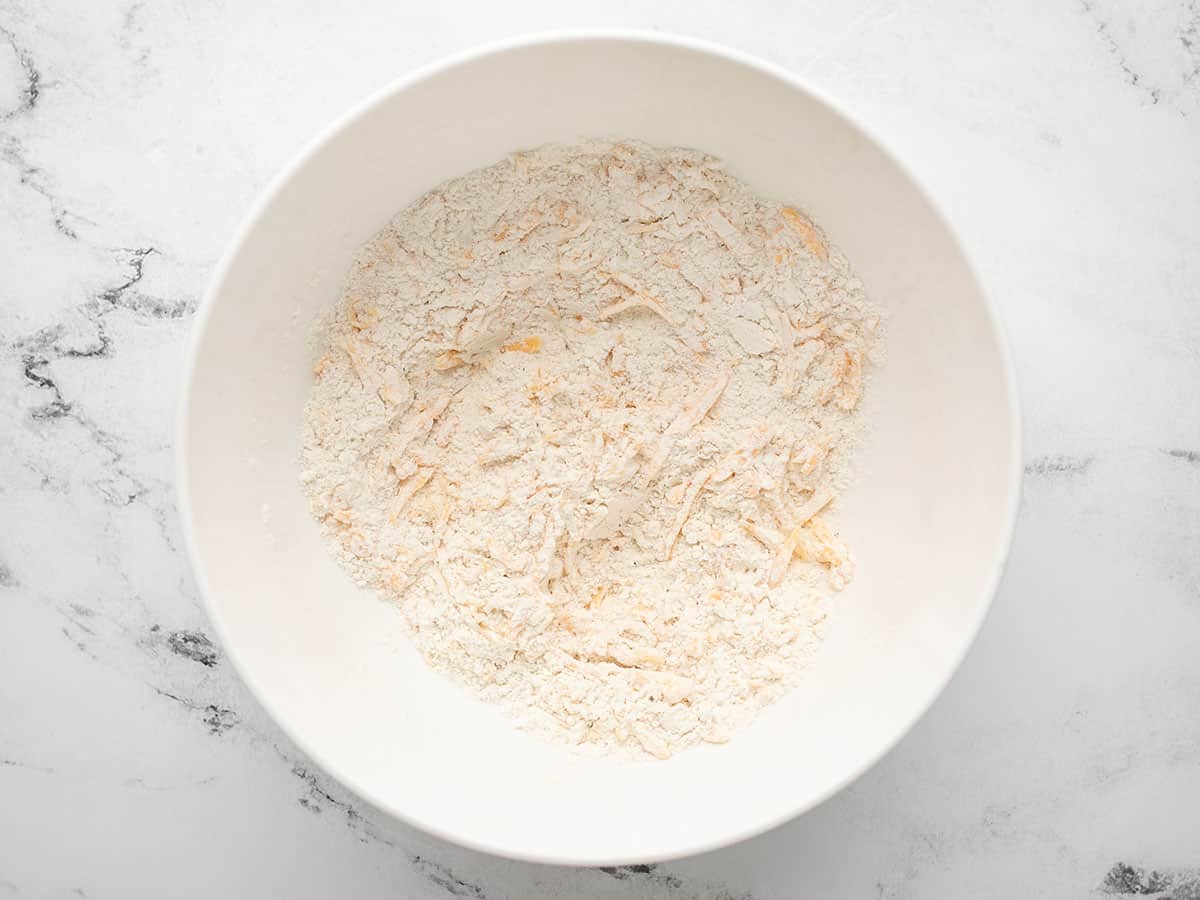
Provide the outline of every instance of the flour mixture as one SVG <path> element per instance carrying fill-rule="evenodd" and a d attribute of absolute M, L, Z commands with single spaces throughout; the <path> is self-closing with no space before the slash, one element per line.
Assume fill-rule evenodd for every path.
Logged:
<path fill-rule="evenodd" d="M 793 687 L 819 640 L 827 597 L 853 577 L 853 558 L 829 520 L 844 480 L 878 319 L 843 256 L 799 210 L 758 198 L 714 159 L 696 151 L 599 141 L 526 152 L 438 187 L 401 213 L 360 252 L 329 328 L 306 415 L 302 475 L 316 515 L 351 575 L 393 600 L 427 662 L 512 712 L 523 725 L 574 742 L 667 756 L 697 741 L 723 742 L 760 708 Z"/>

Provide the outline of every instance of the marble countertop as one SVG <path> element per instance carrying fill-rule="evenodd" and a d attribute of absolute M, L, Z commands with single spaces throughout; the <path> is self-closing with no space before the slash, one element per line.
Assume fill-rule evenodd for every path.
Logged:
<path fill-rule="evenodd" d="M 0 0 L 0 897 L 673 898 L 1014 898 L 1120 896 L 1200 897 L 1200 82 L 1200 7 L 1195 0 L 1024 0 L 1014 3 L 874 0 L 725 4 L 715 2 L 438 4 L 353 0 L 307 11 L 287 2 Z M 357 99 L 417 65 L 487 40 L 564 25 L 642 26 L 720 40 L 781 64 L 851 105 L 886 138 L 945 202 L 995 295 L 1014 347 L 1027 426 L 1025 498 L 1007 576 L 981 637 L 947 692 L 900 746 L 863 778 L 815 811 L 751 842 L 674 864 L 580 871 L 506 862 L 447 845 L 369 811 L 312 766 L 251 701 L 214 643 L 181 549 L 172 485 L 173 426 L 184 344 L 207 277 L 251 199 L 302 143 Z"/>

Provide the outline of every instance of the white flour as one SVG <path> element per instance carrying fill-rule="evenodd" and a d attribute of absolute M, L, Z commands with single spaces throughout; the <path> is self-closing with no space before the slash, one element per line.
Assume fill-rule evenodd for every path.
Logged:
<path fill-rule="evenodd" d="M 789 690 L 819 640 L 825 599 L 853 575 L 850 555 L 824 516 L 843 483 L 867 361 L 879 320 L 844 258 L 800 212 L 758 198 L 704 154 L 625 141 L 528 151 L 443 185 L 401 213 L 361 251 L 335 314 L 307 409 L 302 473 L 316 515 L 357 582 L 380 589 L 395 602 L 427 662 L 508 709 L 525 725 L 577 743 L 640 749 L 662 758 L 696 741 L 723 742 L 759 708 Z"/>

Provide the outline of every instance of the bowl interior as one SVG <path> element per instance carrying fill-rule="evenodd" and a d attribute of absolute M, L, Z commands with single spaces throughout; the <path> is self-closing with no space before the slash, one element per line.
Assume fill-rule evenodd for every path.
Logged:
<path fill-rule="evenodd" d="M 930 704 L 964 654 L 990 601 L 1009 536 L 1017 482 L 1016 418 L 1003 350 L 979 288 L 949 230 L 906 174 L 862 132 L 823 102 L 762 68 L 704 48 L 643 39 L 598 38 L 540 42 L 473 56 L 391 91 L 345 121 L 289 171 L 246 228 L 213 287 L 199 328 L 181 433 L 181 496 L 196 569 L 221 641 L 257 697 L 306 752 L 365 799 L 439 835 L 500 854 L 557 862 L 612 863 L 678 856 L 746 837 L 814 805 L 878 759 Z M 829 638 L 802 686 L 726 745 L 697 747 L 665 762 L 585 758 L 520 733 L 500 714 L 423 665 L 390 607 L 352 585 L 326 551 L 298 484 L 298 436 L 315 356 L 314 321 L 339 295 L 341 281 L 355 250 L 401 208 L 443 180 L 495 161 L 512 150 L 594 136 L 632 136 L 656 144 L 695 146 L 722 158 L 762 195 L 802 205 L 846 252 L 874 298 L 888 311 L 887 362 L 870 387 L 871 434 L 858 459 L 860 478 L 846 499 L 842 530 L 858 557 L 858 579 L 833 602 Z"/>

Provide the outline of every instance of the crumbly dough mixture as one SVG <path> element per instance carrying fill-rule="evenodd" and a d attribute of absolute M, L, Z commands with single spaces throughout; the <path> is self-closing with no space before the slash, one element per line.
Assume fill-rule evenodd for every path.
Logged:
<path fill-rule="evenodd" d="M 758 198 L 715 159 L 692 149 L 662 149 L 631 141 L 594 141 L 525 152 L 442 185 L 405 210 L 360 251 L 328 329 L 306 412 L 302 476 L 315 514 L 350 574 L 395 602 L 425 660 L 514 714 L 523 725 L 576 743 L 667 756 L 698 741 L 723 742 L 758 709 L 791 688 L 820 637 L 824 601 L 853 576 L 851 555 L 827 517 L 843 484 L 879 319 L 843 256 L 800 210 Z"/>

